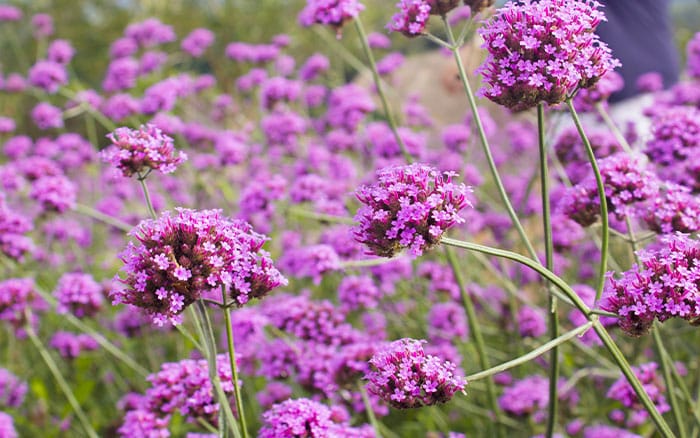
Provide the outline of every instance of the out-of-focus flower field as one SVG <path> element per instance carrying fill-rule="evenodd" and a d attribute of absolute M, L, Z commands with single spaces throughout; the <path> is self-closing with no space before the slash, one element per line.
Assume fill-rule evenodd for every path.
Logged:
<path fill-rule="evenodd" d="M 679 74 L 670 80 L 661 64 L 624 84 L 622 56 L 595 33 L 611 10 L 592 0 L 495 1 L 489 0 L 405 0 L 386 2 L 351 0 L 82 0 L 14 1 L 0 5 L 0 437 L 430 437 L 697 437 L 700 432 L 700 132 L 700 14 L 697 1 L 675 1 L 667 9 Z M 635 97 L 621 102 L 614 97 L 625 88 Z"/>

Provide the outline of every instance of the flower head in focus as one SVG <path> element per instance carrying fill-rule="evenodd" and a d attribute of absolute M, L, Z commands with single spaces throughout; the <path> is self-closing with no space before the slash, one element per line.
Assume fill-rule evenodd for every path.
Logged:
<path fill-rule="evenodd" d="M 298 18 L 301 25 L 307 27 L 316 24 L 327 25 L 339 31 L 345 23 L 356 18 L 365 7 L 359 0 L 307 0 L 307 5 L 300 13 Z"/>

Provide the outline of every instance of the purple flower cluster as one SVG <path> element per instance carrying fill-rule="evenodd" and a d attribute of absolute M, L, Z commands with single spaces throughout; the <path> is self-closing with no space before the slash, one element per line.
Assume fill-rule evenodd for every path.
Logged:
<path fill-rule="evenodd" d="M 373 280 L 370 276 L 346 276 L 341 282 L 338 287 L 338 300 L 346 310 L 369 309 L 377 307 L 383 296 L 383 294 L 375 284 Z"/>
<path fill-rule="evenodd" d="M 534 422 L 538 423 L 546 419 L 546 412 L 549 401 L 549 381 L 546 377 L 538 375 L 533 375 L 514 382 L 509 386 L 505 388 L 501 396 L 498 401 L 500 407 L 507 413 L 517 416 L 530 416 Z M 578 395 L 575 391 L 571 390 L 566 392 L 559 392 L 559 398 L 573 405 L 578 399 Z M 562 386 L 565 380 L 560 380 L 558 386 Z"/>
<path fill-rule="evenodd" d="M 95 282 L 91 275 L 82 273 L 67 273 L 60 277 L 53 295 L 57 298 L 58 303 L 57 308 L 57 313 L 71 313 L 79 318 L 87 317 L 91 317 L 98 313 L 102 306 L 103 299 L 101 286 Z"/>
<path fill-rule="evenodd" d="M 30 68 L 28 75 L 28 80 L 31 85 L 40 88 L 48 93 L 56 93 L 60 87 L 67 84 L 68 80 L 68 76 L 64 65 L 55 61 L 45 60 L 40 60 Z M 53 50 L 58 50 L 55 46 Z M 56 56 L 56 52 L 52 55 Z"/>
<path fill-rule="evenodd" d="M 659 194 L 641 205 L 637 213 L 649 229 L 661 234 L 668 234 L 676 232 L 691 233 L 700 230 L 700 199 L 691 193 L 689 188 L 668 182 L 660 188 Z"/>
<path fill-rule="evenodd" d="M 624 376 L 621 376 L 609 389 L 606 396 L 611 399 L 619 401 L 626 409 L 627 414 L 626 427 L 631 428 L 638 426 L 643 423 L 648 419 L 648 413 L 639 400 L 632 387 Z M 656 407 L 658 412 L 662 414 L 669 411 L 670 407 L 666 401 L 664 396 L 665 388 L 662 377 L 657 374 L 658 363 L 652 362 L 632 367 L 634 373 L 641 383 L 645 391 Z"/>
<path fill-rule="evenodd" d="M 14 426 L 13 418 L 9 414 L 0 411 L 0 436 L 7 438 L 17 438 L 18 436 Z M 2 21 L 3 15 L 3 10 L 4 6 L 0 6 L 0 22 Z"/>
<path fill-rule="evenodd" d="M 484 40 L 483 46 L 488 52 L 488 57 L 478 71 L 484 76 L 485 87 L 480 90 L 480 94 L 515 111 L 524 110 L 543 102 L 553 105 L 563 101 L 578 88 L 588 88 L 593 85 L 604 75 L 620 64 L 613 58 L 608 47 L 594 32 L 598 24 L 605 19 L 604 14 L 598 10 L 600 3 L 590 0 L 583 1 L 551 0 L 534 1 L 527 0 L 518 2 L 508 2 L 478 31 Z"/>
<path fill-rule="evenodd" d="M 563 131 L 554 143 L 555 154 L 560 162 L 565 168 L 566 174 L 572 184 L 577 184 L 587 176 L 591 171 L 590 163 L 585 153 L 585 149 L 578 131 L 574 127 Z M 623 150 L 617 140 L 610 134 L 606 132 L 596 131 L 586 133 L 591 144 L 594 154 L 597 159 L 605 158 Z"/>
<path fill-rule="evenodd" d="M 399 12 L 395 14 L 390 22 L 387 26 L 389 30 L 402 33 L 408 37 L 416 37 L 424 32 L 431 14 L 431 2 L 427 0 L 399 0 L 396 6 L 399 8 Z"/>
<path fill-rule="evenodd" d="M 218 424 L 219 405 L 213 395 L 213 387 L 208 372 L 207 360 L 184 360 L 174 363 L 164 363 L 158 372 L 147 377 L 151 387 L 146 391 L 145 396 L 137 398 L 126 414 L 122 425 L 117 432 L 124 438 L 135 436 L 162 437 L 170 436 L 167 428 L 173 414 L 182 415 L 187 422 L 194 423 L 204 421 L 214 426 Z M 216 358 L 217 370 L 223 392 L 231 397 L 234 391 L 229 361 L 227 355 L 220 355 Z"/>
<path fill-rule="evenodd" d="M 692 107 L 674 107 L 660 111 L 652 120 L 652 137 L 648 142 L 644 152 L 655 165 L 658 174 L 662 179 L 687 186 L 694 192 L 700 191 L 700 110 Z"/>
<path fill-rule="evenodd" d="M 452 362 L 444 362 L 436 356 L 426 355 L 423 348 L 424 341 L 405 338 L 393 342 L 377 352 L 370 360 L 371 370 L 364 375 L 368 382 L 368 390 L 392 406 L 398 409 L 416 408 L 449 401 L 457 391 L 462 391 L 468 382 L 457 374 L 457 368 Z"/>
<path fill-rule="evenodd" d="M 594 112 L 596 104 L 606 104 L 609 97 L 614 93 L 623 89 L 624 85 L 624 80 L 620 74 L 614 71 L 610 71 L 600 78 L 592 87 L 579 90 L 574 99 L 574 105 L 576 110 L 580 112 Z"/>
<path fill-rule="evenodd" d="M 27 384 L 22 381 L 8 370 L 4 368 L 0 368 L 0 408 L 18 408 L 23 403 L 27 390 Z"/>
<path fill-rule="evenodd" d="M 63 175 L 49 176 L 42 177 L 34 181 L 31 186 L 30 197 L 38 202 L 43 211 L 62 213 L 75 207 L 77 195 L 77 188 L 73 182 L 67 177 Z"/>
<path fill-rule="evenodd" d="M 264 423 L 258 434 L 258 438 L 292 438 L 296 437 L 319 438 L 331 437 L 370 438 L 375 435 L 370 427 L 352 428 L 345 422 L 338 422 L 335 418 L 333 409 L 312 400 L 304 398 L 300 399 L 290 399 L 278 404 L 273 405 L 271 409 L 262 414 Z"/>
<path fill-rule="evenodd" d="M 347 22 L 357 17 L 362 10 L 364 10 L 364 5 L 358 0 L 307 0 L 307 4 L 303 10 L 299 13 L 299 23 L 303 26 L 310 26 L 314 24 L 326 25 L 334 28 L 338 30 Z"/>
<path fill-rule="evenodd" d="M 243 221 L 226 219 L 219 210 L 199 210 L 177 209 L 175 213 L 164 212 L 159 219 L 142 221 L 130 234 L 138 240 L 138 245 L 131 242 L 120 256 L 124 262 L 126 277 L 121 282 L 125 285 L 123 289 L 112 291 L 111 296 L 114 304 L 123 303 L 143 308 L 152 316 L 155 323 L 162 326 L 165 322 L 179 323 L 178 315 L 205 292 L 225 286 L 229 296 L 237 306 L 244 305 L 251 298 L 261 298 L 274 288 L 287 283 L 285 279 L 273 265 L 268 253 L 261 249 L 267 237 L 254 232 L 251 226 Z"/>
<path fill-rule="evenodd" d="M 693 36 L 693 37 L 688 43 L 686 47 L 687 61 L 687 68 L 688 74 L 692 77 L 696 78 L 700 78 L 700 31 Z"/>
<path fill-rule="evenodd" d="M 215 37 L 213 32 L 205 28 L 199 28 L 194 30 L 186 37 L 182 40 L 181 45 L 182 50 L 194 57 L 199 57 L 203 55 L 206 50 L 214 41 Z"/>
<path fill-rule="evenodd" d="M 121 171 L 124 176 L 129 177 L 135 174 L 141 176 L 152 170 L 158 170 L 163 173 L 171 173 L 181 164 L 187 160 L 187 156 L 183 151 L 175 152 L 173 144 L 173 139 L 163 133 L 159 128 L 149 124 L 141 127 L 136 131 L 125 127 L 119 128 L 107 136 L 114 144 L 102 152 L 102 159 L 106 162 L 110 163 Z"/>
<path fill-rule="evenodd" d="M 604 291 L 600 307 L 619 316 L 618 323 L 621 329 L 628 335 L 637 337 L 648 333 L 655 318 L 662 322 L 674 316 L 696 324 L 700 317 L 700 243 L 683 234 L 674 234 L 662 237 L 662 247 L 654 250 L 640 251 L 639 256 L 641 266 L 635 265 L 618 279 L 611 275 Z"/>
<path fill-rule="evenodd" d="M 463 223 L 464 219 L 459 216 L 459 212 L 470 204 L 467 196 L 469 189 L 463 184 L 452 183 L 453 173 L 442 173 L 430 166 L 418 163 L 381 169 L 377 173 L 378 182 L 373 185 L 360 187 L 356 192 L 356 197 L 364 204 L 358 211 L 354 219 L 360 224 L 354 230 L 357 240 L 367 246 L 370 252 L 379 256 L 391 257 L 402 248 L 408 248 L 410 254 L 418 256 L 438 243 L 444 231 L 456 224 Z"/>
<path fill-rule="evenodd" d="M 46 310 L 46 304 L 36 291 L 33 280 L 26 278 L 14 278 L 0 282 L 0 320 L 9 323 L 13 328 L 17 336 L 23 338 L 26 334 L 24 330 L 25 324 L 29 323 L 33 326 L 38 325 L 38 318 L 36 312 Z M 25 313 L 27 310 L 32 311 L 32 317 L 31 321 L 27 321 Z"/>
<path fill-rule="evenodd" d="M 626 216 L 633 214 L 635 210 L 629 206 L 657 197 L 659 186 L 657 179 L 653 173 L 644 169 L 640 161 L 624 153 L 620 153 L 598 161 L 599 169 L 604 183 L 606 200 L 609 214 L 614 214 L 618 220 L 624 220 Z M 600 205 L 595 178 L 591 172 L 588 177 L 567 190 L 558 207 L 561 212 L 582 226 L 589 226 L 596 222 L 600 214 Z"/>
<path fill-rule="evenodd" d="M 0 192 L 0 254 L 18 261 L 22 261 L 24 255 L 34 250 L 34 244 L 31 238 L 25 235 L 33 228 L 31 222 L 21 214 L 14 211 L 6 204 L 3 192 Z"/>
<path fill-rule="evenodd" d="M 57 350 L 62 357 L 66 359 L 74 359 L 80 356 L 81 353 L 85 351 L 93 351 L 99 349 L 99 344 L 94 338 L 87 334 L 78 334 L 62 331 L 57 331 L 52 337 L 49 343 L 49 346 Z"/>

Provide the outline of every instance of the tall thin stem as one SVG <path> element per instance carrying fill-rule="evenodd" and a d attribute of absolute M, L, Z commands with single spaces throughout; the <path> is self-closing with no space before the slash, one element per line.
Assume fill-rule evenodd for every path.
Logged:
<path fill-rule="evenodd" d="M 545 142 L 545 125 L 544 104 L 537 104 L 538 137 L 542 208 L 543 226 L 545 245 L 545 266 L 548 270 L 553 271 L 553 243 L 551 223 L 551 211 L 549 189 L 548 157 Z M 546 434 L 548 438 L 552 437 L 557 418 L 558 400 L 559 360 L 558 348 L 555 344 L 551 350 L 550 355 L 549 390 L 549 398 Z M 557 297 L 553 294 L 548 294 L 548 313 L 550 338 L 554 341 L 559 335 L 559 324 L 557 310 Z M 545 288 L 551 288 L 549 282 L 545 281 Z"/>
<path fill-rule="evenodd" d="M 599 115 L 602 119 L 617 141 L 626 153 L 631 154 L 633 153 L 632 149 L 627 140 L 622 133 L 610 116 L 604 105 L 600 101 L 594 105 Z"/>
<path fill-rule="evenodd" d="M 532 259 L 538 260 L 538 256 L 527 235 L 513 207 L 502 181 L 494 159 L 490 149 L 489 143 L 479 114 L 477 104 L 465 71 L 459 50 L 459 48 L 455 43 L 455 39 L 450 25 L 447 19 L 443 16 L 443 20 L 453 56 L 457 65 L 459 76 L 468 100 L 468 101 L 479 136 L 481 143 L 490 171 L 499 194 L 510 218 L 529 254 Z"/>
<path fill-rule="evenodd" d="M 534 270 L 561 290 L 586 317 L 589 321 L 593 321 L 593 327 L 606 348 L 613 357 L 614 361 L 625 376 L 632 387 L 639 400 L 646 409 L 662 436 L 671 437 L 675 436 L 666 422 L 661 415 L 638 379 L 635 375 L 626 359 L 605 328 L 598 320 L 591 310 L 565 281 L 539 263 L 518 253 L 454 239 L 442 237 L 440 243 L 494 256 L 512 260 L 529 267 Z"/>
<path fill-rule="evenodd" d="M 76 398 L 70 387 L 64 378 L 50 354 L 39 339 L 30 324 L 26 324 L 26 331 L 30 339 L 40 354 L 52 374 L 56 380 L 61 390 L 64 394 L 80 422 L 87 435 L 91 438 L 98 438 L 99 436 L 92 426 L 88 418 Z M 27 320 L 30 321 L 30 316 L 27 311 Z"/>
<path fill-rule="evenodd" d="M 453 248 L 445 246 L 445 253 L 459 287 L 463 306 L 467 315 L 467 320 L 471 335 L 474 340 L 477 351 L 479 364 L 482 369 L 488 369 L 490 365 L 480 325 L 478 321 L 472 298 L 467 289 L 465 281 Z M 498 403 L 495 386 L 492 379 L 488 379 L 486 383 L 487 387 L 487 392 L 490 406 L 495 415 L 497 420 L 496 424 L 499 436 L 503 436 L 502 422 L 501 420 L 503 415 Z"/>
<path fill-rule="evenodd" d="M 380 431 L 380 426 L 375 415 L 370 402 L 367 392 L 363 384 L 359 381 L 358 388 L 362 398 L 366 413 L 374 432 L 376 438 L 382 438 Z"/>
<path fill-rule="evenodd" d="M 602 226 L 601 233 L 601 257 L 597 283 L 596 286 L 596 301 L 600 300 L 605 282 L 607 267 L 607 263 L 609 243 L 609 223 L 607 201 L 603 180 L 590 142 L 584 130 L 579 117 L 575 109 L 571 97 L 566 102 L 572 117 L 582 141 L 595 176 L 596 184 L 600 205 L 601 222 Z"/>
<path fill-rule="evenodd" d="M 359 35 L 361 44 L 365 55 L 368 61 L 375 85 L 377 93 L 381 101 L 387 121 L 396 139 L 398 145 L 406 161 L 410 163 L 412 161 L 412 157 L 399 133 L 397 125 L 393 115 L 387 98 L 385 94 L 374 56 L 368 42 L 366 33 L 363 25 L 358 15 L 353 21 L 356 29 Z"/>
<path fill-rule="evenodd" d="M 227 298 L 225 286 L 222 286 L 222 300 L 224 307 L 223 309 L 225 321 L 228 349 L 228 355 L 232 374 L 234 389 L 236 406 L 239 420 L 241 424 L 243 438 L 248 438 L 248 433 L 242 400 L 239 379 L 237 364 L 235 359 L 234 340 L 232 332 L 230 309 L 226 307 L 227 305 Z"/>
<path fill-rule="evenodd" d="M 157 214 L 153 206 L 148 187 L 147 188 L 146 180 L 147 174 L 143 175 L 139 173 L 137 178 L 141 186 L 149 213 L 152 219 L 157 219 Z"/>

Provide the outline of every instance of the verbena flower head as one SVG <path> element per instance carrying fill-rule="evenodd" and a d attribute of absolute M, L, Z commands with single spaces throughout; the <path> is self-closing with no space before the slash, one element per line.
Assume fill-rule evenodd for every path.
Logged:
<path fill-rule="evenodd" d="M 23 403 L 28 387 L 26 383 L 22 381 L 8 370 L 4 368 L 0 368 L 0 408 L 18 408 Z"/>
<path fill-rule="evenodd" d="M 326 25 L 338 30 L 347 22 L 357 17 L 365 7 L 359 0 L 307 0 L 307 6 L 299 13 L 299 23 L 303 26 L 310 26 L 314 24 Z"/>
<path fill-rule="evenodd" d="M 415 164 L 384 168 L 377 172 L 378 181 L 373 185 L 360 187 L 356 192 L 357 199 L 364 204 L 358 211 L 354 219 L 360 224 L 354 230 L 356 239 L 367 246 L 370 252 L 379 256 L 390 257 L 403 248 L 407 248 L 412 255 L 420 256 L 424 250 L 431 248 L 438 243 L 443 232 L 454 225 L 465 221 L 458 213 L 471 204 L 467 198 L 470 189 L 463 184 L 452 183 L 452 177 L 457 175 L 451 172 L 442 173 L 428 164 Z"/>
<path fill-rule="evenodd" d="M 175 152 L 173 144 L 173 139 L 162 132 L 159 128 L 149 124 L 141 127 L 137 130 L 132 130 L 126 127 L 118 128 L 107 136 L 112 141 L 113 145 L 103 151 L 102 156 L 103 161 L 110 163 L 119 169 L 125 177 L 129 177 L 134 174 L 142 175 L 151 170 L 158 170 L 163 173 L 171 173 L 187 159 L 187 155 L 181 151 Z"/>
<path fill-rule="evenodd" d="M 395 5 L 399 8 L 399 12 L 394 15 L 386 27 L 392 31 L 399 32 L 409 37 L 413 37 L 421 35 L 424 31 L 427 25 L 431 12 L 431 2 L 427 0 L 401 0 Z"/>
<path fill-rule="evenodd" d="M 590 112 L 595 111 L 596 104 L 606 105 L 609 98 L 612 94 L 621 90 L 624 88 L 624 79 L 620 74 L 614 71 L 610 71 L 602 77 L 597 83 L 591 87 L 586 89 L 581 89 L 576 95 L 573 102 L 576 110 L 580 112 Z"/>
<path fill-rule="evenodd" d="M 457 369 L 455 364 L 443 361 L 436 356 L 426 355 L 423 349 L 423 341 L 405 338 L 392 342 L 385 348 L 377 352 L 370 360 L 371 369 L 364 377 L 369 381 L 367 389 L 397 409 L 416 408 L 449 401 L 457 391 L 463 390 L 467 382 L 464 378 L 457 375 Z"/>
<path fill-rule="evenodd" d="M 66 273 L 60 278 L 53 295 L 58 299 L 57 313 L 71 313 L 80 318 L 94 316 L 101 308 L 103 299 L 101 291 L 102 289 L 89 274 L 77 273 Z"/>
<path fill-rule="evenodd" d="M 320 403 L 309 399 L 302 398 L 300 399 L 290 399 L 281 403 L 273 405 L 271 409 L 263 414 L 263 425 L 258 434 L 258 438 L 287 438 L 302 437 L 311 438 L 370 437 L 375 435 L 364 428 L 352 428 L 345 423 L 335 421 L 332 409 Z"/>
<path fill-rule="evenodd" d="M 598 10 L 600 4 L 592 0 L 573 1 L 567 0 L 547 0 L 537 1 L 526 0 L 517 2 L 508 2 L 478 31 L 484 40 L 484 46 L 488 51 L 488 57 L 478 71 L 484 76 L 485 86 L 480 90 L 480 94 L 515 111 L 525 110 L 543 102 L 552 105 L 562 102 L 577 88 L 587 88 L 595 84 L 600 78 L 620 64 L 611 54 L 610 49 L 594 32 L 598 24 L 605 19 L 604 14 Z"/>
<path fill-rule="evenodd" d="M 261 249 L 267 237 L 253 231 L 251 226 L 244 221 L 227 219 L 217 210 L 198 211 L 180 208 L 173 212 L 164 212 L 159 219 L 142 221 L 130 234 L 137 239 L 138 243 L 130 242 L 120 256 L 124 263 L 125 279 L 119 279 L 125 287 L 110 294 L 114 304 L 122 303 L 144 308 L 158 326 L 168 322 L 179 323 L 178 315 L 205 292 L 225 286 L 229 296 L 237 306 L 242 306 L 251 298 L 261 298 L 278 285 L 286 285 L 287 281 L 273 265 L 268 253 Z"/>
<path fill-rule="evenodd" d="M 17 438 L 18 436 L 16 430 L 15 430 L 12 416 L 4 412 L 0 412 L 0 436 L 7 438 Z M 2 11 L 3 6 L 0 6 L 0 22 L 2 21 L 2 17 L 3 9 Z"/>
<path fill-rule="evenodd" d="M 687 70 L 689 75 L 695 78 L 700 78 L 700 31 L 693 36 L 693 37 L 688 43 L 686 47 L 687 59 Z"/>
<path fill-rule="evenodd" d="M 626 408 L 627 414 L 626 426 L 632 428 L 640 425 L 648 418 L 648 414 L 632 387 L 625 376 L 621 376 L 609 389 L 606 396 L 610 398 L 618 401 Z M 658 364 L 653 362 L 631 367 L 634 373 L 641 383 L 645 391 L 661 414 L 669 411 L 670 407 L 666 401 L 664 394 L 666 389 L 662 377 L 657 374 Z"/>
<path fill-rule="evenodd" d="M 464 0 L 464 4 L 470 7 L 472 16 L 491 6 L 495 3 L 495 0 Z"/>
<path fill-rule="evenodd" d="M 692 323 L 700 322 L 700 242 L 680 233 L 673 235 L 662 237 L 662 247 L 656 250 L 640 251 L 639 257 L 642 266 L 635 265 L 618 279 L 611 275 L 606 285 L 600 305 L 601 309 L 617 314 L 619 327 L 628 335 L 638 337 L 648 332 L 655 318 L 662 322 L 672 317 L 682 318 Z"/>
<path fill-rule="evenodd" d="M 8 257 L 21 262 L 25 254 L 34 250 L 34 244 L 31 238 L 25 235 L 33 228 L 31 221 L 22 215 L 12 210 L 5 200 L 3 192 L 0 192 L 0 255 Z"/>
<path fill-rule="evenodd" d="M 700 199 L 686 187 L 671 183 L 664 184 L 657 195 L 641 205 L 637 214 L 652 231 L 662 234 L 668 234 L 676 232 L 691 233 L 700 230 Z"/>
<path fill-rule="evenodd" d="M 0 282 L 0 321 L 4 321 L 10 324 L 13 328 L 17 336 L 23 338 L 26 334 L 23 327 L 28 323 L 35 327 L 38 323 L 36 312 L 46 310 L 46 304 L 38 294 L 35 289 L 34 282 L 28 278 L 13 278 Z M 25 310 L 32 310 L 31 321 L 27 321 Z"/>
<path fill-rule="evenodd" d="M 100 344 L 90 335 L 81 333 L 79 334 L 62 331 L 57 331 L 52 337 L 49 343 L 49 346 L 57 350 L 62 357 L 66 359 L 74 359 L 80 356 L 82 352 L 98 350 Z"/>

